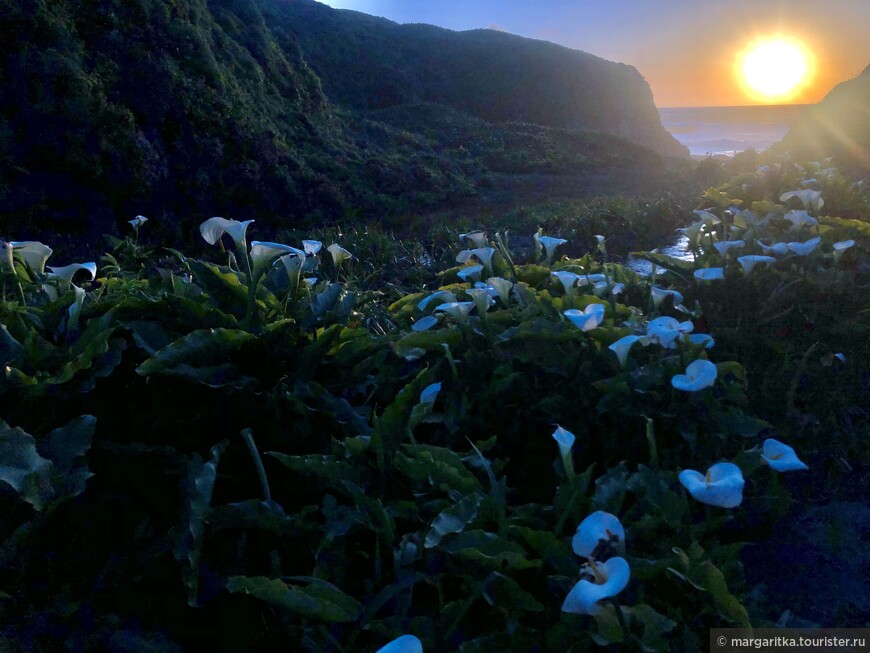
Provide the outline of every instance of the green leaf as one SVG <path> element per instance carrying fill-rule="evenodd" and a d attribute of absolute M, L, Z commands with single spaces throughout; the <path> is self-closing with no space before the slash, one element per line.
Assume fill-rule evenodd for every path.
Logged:
<path fill-rule="evenodd" d="M 53 481 L 58 501 L 77 496 L 85 490 L 86 481 L 93 475 L 81 459 L 90 449 L 95 431 L 96 417 L 89 415 L 84 415 L 72 420 L 64 426 L 49 433 L 47 443 L 40 448 L 42 453 L 53 462 L 55 472 Z"/>
<path fill-rule="evenodd" d="M 184 377 L 212 387 L 219 387 L 230 384 L 239 385 L 246 385 L 258 383 L 255 379 L 242 376 L 235 364 L 225 362 L 244 350 L 245 346 L 256 341 L 256 336 L 242 330 L 218 328 L 197 330 L 175 341 L 158 351 L 150 358 L 136 368 L 136 372 L 143 376 L 162 374 Z"/>
<path fill-rule="evenodd" d="M 464 497 L 454 505 L 442 511 L 432 522 L 430 531 L 425 537 L 424 548 L 431 548 L 438 545 L 446 534 L 459 533 L 476 518 L 480 502 L 480 493 L 474 492 Z"/>
<path fill-rule="evenodd" d="M 204 541 L 205 522 L 211 509 L 211 499 L 216 478 L 216 471 L 220 458 L 228 443 L 224 442 L 211 448 L 211 459 L 204 463 L 199 455 L 195 453 L 189 464 L 187 477 L 185 514 L 181 524 L 173 529 L 175 540 L 173 553 L 182 567 L 182 573 L 188 592 L 188 606 L 198 607 L 199 562 Z"/>
<path fill-rule="evenodd" d="M 51 484 L 52 463 L 38 454 L 34 438 L 19 428 L 11 428 L 0 419 L 0 479 L 12 487 L 24 501 L 29 502 L 37 511 L 42 510 L 56 494 Z"/>
<path fill-rule="evenodd" d="M 271 579 L 264 577 L 233 576 L 228 579 L 226 586 L 231 593 L 244 593 L 277 607 L 285 609 L 303 618 L 333 623 L 351 622 L 356 620 L 360 611 L 360 604 L 354 599 L 332 585 L 312 578 L 309 585 L 301 588 L 289 585 L 279 579 Z"/>
<path fill-rule="evenodd" d="M 339 485 L 347 470 L 347 464 L 331 455 L 312 454 L 308 455 L 293 456 L 271 451 L 264 454 L 273 457 L 290 469 L 302 475 L 317 477 L 327 482 L 328 485 L 334 487 Z"/>
<path fill-rule="evenodd" d="M 243 276 L 227 267 L 193 259 L 188 259 L 188 264 L 197 284 L 203 287 L 217 308 L 224 312 L 239 316 L 244 316 L 247 310 L 248 290 L 247 283 Z"/>
<path fill-rule="evenodd" d="M 640 638 L 646 651 L 657 651 L 668 650 L 668 645 L 663 636 L 672 631 L 677 626 L 676 622 L 659 613 L 647 604 L 640 604 L 630 607 L 622 607 L 629 622 L 640 625 L 640 629 L 642 633 Z"/>
<path fill-rule="evenodd" d="M 536 264 L 527 264 L 516 267 L 517 282 L 523 282 L 534 288 L 551 276 L 551 268 Z"/>
<path fill-rule="evenodd" d="M 694 584 L 710 593 L 720 616 L 748 629 L 750 625 L 747 611 L 737 598 L 728 591 L 727 585 L 723 574 L 710 560 L 706 560 L 691 571 L 691 579 Z"/>
<path fill-rule="evenodd" d="M 623 644 L 625 635 L 617 617 L 616 608 L 612 603 L 606 603 L 602 602 L 598 611 L 593 617 L 596 623 L 597 632 L 592 635 L 593 640 L 600 646 L 607 646 L 613 644 Z"/>
<path fill-rule="evenodd" d="M 493 533 L 477 530 L 463 532 L 449 537 L 441 544 L 441 548 L 447 552 L 457 555 L 461 559 L 477 563 L 498 571 L 506 569 L 519 570 L 537 568 L 541 566 L 541 560 L 528 560 L 525 556 L 525 549 L 517 543 L 506 540 Z"/>

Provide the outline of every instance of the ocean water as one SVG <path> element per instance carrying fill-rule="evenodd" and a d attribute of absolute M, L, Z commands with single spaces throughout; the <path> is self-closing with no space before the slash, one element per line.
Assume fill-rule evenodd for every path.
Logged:
<path fill-rule="evenodd" d="M 679 142 L 688 147 L 692 155 L 722 154 L 730 156 L 747 149 L 764 150 L 780 140 L 808 105 L 772 105 L 766 106 L 659 108 L 662 124 Z"/>

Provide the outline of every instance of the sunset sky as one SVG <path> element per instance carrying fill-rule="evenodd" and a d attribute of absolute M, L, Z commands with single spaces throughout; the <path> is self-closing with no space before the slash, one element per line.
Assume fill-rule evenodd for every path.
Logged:
<path fill-rule="evenodd" d="M 536 0 L 330 0 L 325 4 L 385 17 L 400 23 L 427 23 L 457 30 L 492 28 L 532 38 L 547 40 L 635 66 L 650 83 L 658 107 L 689 106 L 722 106 L 755 104 L 759 101 L 746 93 L 734 71 L 738 54 L 752 41 L 778 34 L 803 43 L 815 59 L 812 80 L 789 102 L 794 103 L 816 103 L 834 86 L 857 75 L 870 64 L 870 0 Z"/>

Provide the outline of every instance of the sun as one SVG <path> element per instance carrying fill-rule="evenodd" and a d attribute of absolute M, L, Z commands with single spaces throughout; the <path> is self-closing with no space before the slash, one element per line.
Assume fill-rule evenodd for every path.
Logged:
<path fill-rule="evenodd" d="M 738 55 L 736 70 L 745 92 L 754 100 L 768 103 L 787 102 L 794 99 L 808 84 L 812 75 L 813 61 L 812 54 L 806 46 L 796 39 L 780 36 L 760 39 L 752 43 Z"/>

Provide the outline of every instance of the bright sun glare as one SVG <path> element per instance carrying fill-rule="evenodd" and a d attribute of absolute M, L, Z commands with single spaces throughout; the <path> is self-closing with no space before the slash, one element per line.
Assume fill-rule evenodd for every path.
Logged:
<path fill-rule="evenodd" d="M 755 41 L 738 55 L 737 72 L 746 92 L 756 101 L 769 102 L 786 102 L 794 99 L 809 81 L 812 70 L 812 55 L 804 45 L 796 40 L 783 37 L 773 37 Z"/>

